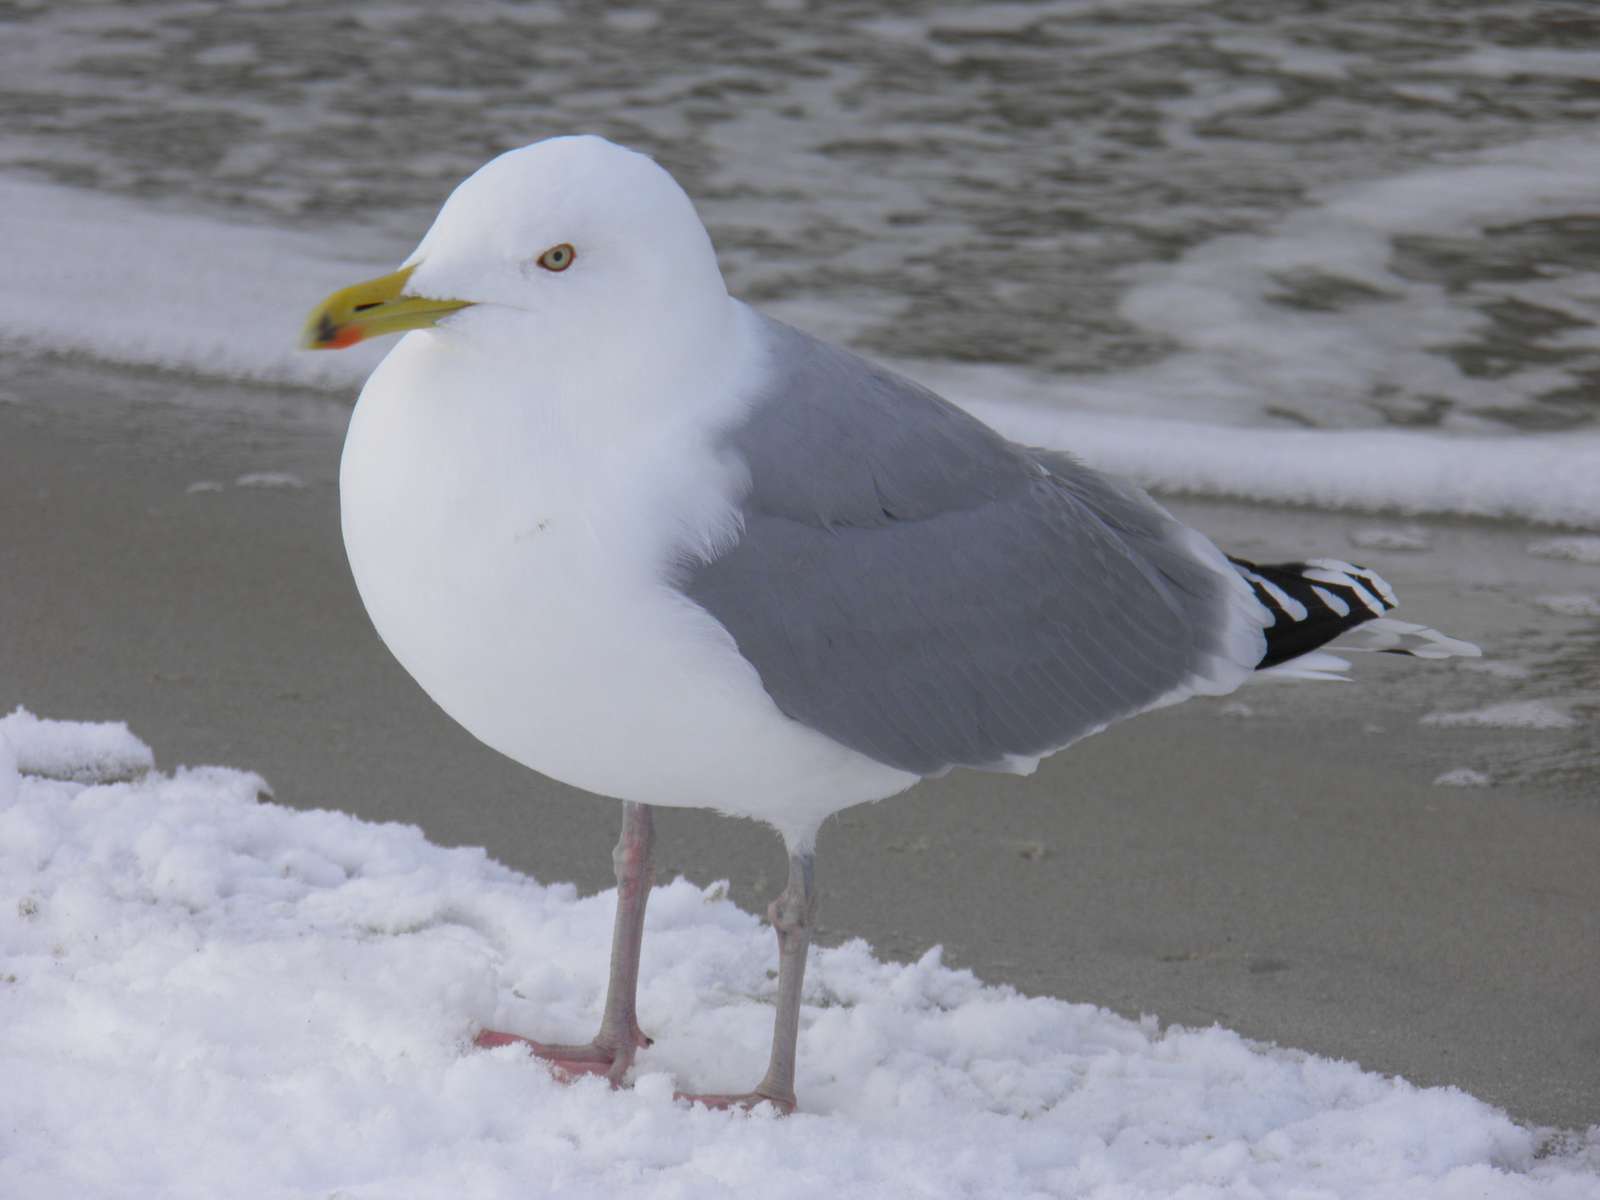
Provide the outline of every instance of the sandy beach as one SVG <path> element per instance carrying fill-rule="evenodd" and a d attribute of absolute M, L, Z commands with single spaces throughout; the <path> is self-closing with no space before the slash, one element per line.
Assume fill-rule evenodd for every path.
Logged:
<path fill-rule="evenodd" d="M 1485 663 L 1431 663 L 1357 655 L 1355 685 L 1268 684 L 1144 717 L 1060 754 L 1028 781 L 962 772 L 829 822 L 818 849 L 825 941 L 861 936 L 887 956 L 914 959 L 933 945 L 986 980 L 1191 1026 L 1217 1022 L 1253 1037 L 1347 1059 L 1424 1084 L 1454 1083 L 1530 1122 L 1578 1127 L 1600 1121 L 1600 744 L 1594 734 L 1600 640 L 1581 600 L 1600 593 L 1600 568 L 1527 553 L 1551 529 L 1265 509 L 1173 498 L 1172 508 L 1234 552 L 1271 559 L 1318 551 L 1378 566 L 1402 592 L 1402 614 L 1483 644 Z M 339 545 L 336 476 L 344 409 L 338 402 L 36 358 L 19 362 L 0 392 L 0 703 L 59 718 L 122 719 L 155 748 L 161 766 L 215 762 L 260 771 L 285 805 L 353 807 L 364 818 L 414 822 L 443 844 L 482 844 L 509 866 L 591 891 L 608 887 L 617 807 L 543 779 L 481 747 L 436 709 L 389 657 L 362 614 Z M 759 912 L 783 878 L 780 845 L 768 829 L 702 812 L 667 811 L 660 820 L 663 878 L 728 879 L 737 902 Z M 1523 729 L 1422 718 L 1544 700 L 1568 727 Z M 1351 535 L 1406 526 L 1427 550 L 1353 546 Z M 1434 781 L 1465 769 L 1486 782 L 1460 787 Z"/>

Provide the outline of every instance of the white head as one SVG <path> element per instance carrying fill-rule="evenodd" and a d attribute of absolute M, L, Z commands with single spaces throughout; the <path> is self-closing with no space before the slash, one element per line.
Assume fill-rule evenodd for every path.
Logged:
<path fill-rule="evenodd" d="M 406 265 L 417 265 L 408 289 L 416 295 L 504 305 L 559 324 L 566 315 L 652 316 L 693 301 L 702 294 L 726 295 L 711 242 L 689 199 L 670 174 L 645 155 L 589 135 L 550 139 L 498 156 L 457 186 Z"/>
<path fill-rule="evenodd" d="M 708 235 L 683 189 L 654 160 L 593 135 L 549 139 L 498 156 L 458 185 L 401 271 L 336 293 L 310 318 L 305 343 L 315 348 L 341 348 L 367 337 L 445 322 L 443 329 L 470 341 L 516 342 L 521 348 L 627 354 L 629 346 L 682 342 L 684 326 L 726 305 L 726 291 Z"/>

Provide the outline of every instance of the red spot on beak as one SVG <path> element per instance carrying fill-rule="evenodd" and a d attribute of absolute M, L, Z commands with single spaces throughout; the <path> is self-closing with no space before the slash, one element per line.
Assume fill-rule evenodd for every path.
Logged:
<path fill-rule="evenodd" d="M 350 324 L 337 329 L 330 338 L 326 339 L 325 344 L 336 349 L 343 349 L 353 345 L 363 340 L 364 334 L 358 325 Z"/>

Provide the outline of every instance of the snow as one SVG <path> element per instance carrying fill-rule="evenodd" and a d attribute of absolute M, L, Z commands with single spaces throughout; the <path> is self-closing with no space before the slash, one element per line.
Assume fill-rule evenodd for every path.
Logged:
<path fill-rule="evenodd" d="M 1508 679 L 1527 679 L 1533 675 L 1532 668 L 1524 664 L 1502 660 L 1491 660 L 1487 659 L 1471 660 L 1456 660 L 1453 665 L 1460 669 Z"/>
<path fill-rule="evenodd" d="M 236 478 L 235 485 L 239 487 L 270 489 L 285 489 L 290 490 L 303 489 L 306 485 L 303 479 L 293 473 L 278 471 L 261 471 L 242 474 Z"/>
<path fill-rule="evenodd" d="M 1460 767 L 1441 773 L 1432 781 L 1435 786 L 1465 787 L 1487 787 L 1493 782 L 1488 774 L 1470 767 Z"/>
<path fill-rule="evenodd" d="M 613 1092 L 597 1079 L 564 1086 L 515 1048 L 474 1052 L 467 1041 L 482 1024 L 556 1037 L 585 1037 L 597 1016 L 614 898 L 541 883 L 493 863 L 482 850 L 435 847 L 414 828 L 259 802 L 266 785 L 249 772 L 204 767 L 98 785 L 17 774 L 10 755 L 49 742 L 59 765 L 100 763 L 106 738 L 131 739 L 123 728 L 17 719 L 0 735 L 0 873 L 11 901 L 0 907 L 0 1077 L 28 1084 L 0 1089 L 0 1195 L 30 1197 L 719 1197 L 911 1196 L 1502 1197 L 1592 1200 L 1600 1193 L 1600 1128 L 1565 1142 L 1546 1138 L 1454 1088 L 1424 1089 L 1315 1056 L 1251 1043 L 1223 1029 L 1168 1029 L 1053 999 L 1026 997 L 942 966 L 936 949 L 913 964 L 880 963 L 860 940 L 814 953 L 802 1020 L 799 1116 L 717 1113 L 673 1100 L 674 1086 L 747 1087 L 764 1064 L 773 996 L 771 931 L 710 889 L 679 879 L 654 891 L 649 909 L 640 1005 L 657 1042 L 641 1054 L 634 1087 Z"/>
<path fill-rule="evenodd" d="M 1541 608 L 1558 615 L 1578 617 L 1591 617 L 1600 616 L 1600 596 L 1592 594 L 1574 593 L 1538 596 L 1533 602 Z"/>
<path fill-rule="evenodd" d="M 1547 700 L 1529 700 L 1503 702 L 1474 710 L 1450 712 L 1432 712 L 1421 717 L 1422 724 L 1443 727 L 1481 727 L 1552 730 L 1574 728 L 1578 723 L 1573 717 Z"/>
<path fill-rule="evenodd" d="M 1425 552 L 1431 548 L 1431 539 L 1427 529 L 1412 525 L 1401 527 L 1380 527 L 1355 530 L 1350 535 L 1350 542 L 1363 549 L 1397 552 Z"/>
<path fill-rule="evenodd" d="M 234 481 L 234 487 L 275 490 L 298 490 L 306 487 L 306 481 L 295 473 L 280 471 L 255 471 L 239 475 Z M 192 495 L 223 492 L 225 484 L 216 480 L 200 480 L 190 483 L 185 489 L 186 494 Z"/>
<path fill-rule="evenodd" d="M 1528 554 L 1538 557 L 1569 560 L 1588 565 L 1600 565 L 1600 537 L 1588 536 L 1569 536 L 1537 540 L 1526 547 Z"/>
<path fill-rule="evenodd" d="M 20 707 L 0 720 L 0 743 L 6 744 L 16 770 L 29 775 L 88 783 L 109 782 L 136 778 L 155 768 L 151 749 L 132 734 L 125 723 L 91 723 L 43 720 Z M 0 761 L 0 779 L 6 775 L 4 763 Z"/>

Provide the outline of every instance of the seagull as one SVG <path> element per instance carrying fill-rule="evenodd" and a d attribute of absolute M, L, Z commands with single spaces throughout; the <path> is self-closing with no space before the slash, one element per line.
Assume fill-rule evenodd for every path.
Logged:
<path fill-rule="evenodd" d="M 521 1043 L 563 1075 L 603 1074 L 619 1086 L 646 1045 L 635 1008 L 644 915 L 653 882 L 654 806 L 704 807 L 769 823 L 787 844 L 789 879 L 768 910 L 780 953 L 775 1024 L 768 1072 L 749 1093 L 687 1096 L 712 1106 L 792 1109 L 802 981 L 816 916 L 815 837 L 826 817 L 960 767 L 1027 775 L 1045 757 L 1122 719 L 1195 696 L 1228 694 L 1259 670 L 1328 678 L 1347 665 L 1317 648 L 1355 630 L 1366 648 L 1430 658 L 1478 654 L 1474 646 L 1384 615 L 1397 601 L 1378 574 L 1335 559 L 1259 565 L 1228 557 L 1130 483 L 1092 470 L 1066 453 L 1017 445 L 918 383 L 759 313 L 729 295 L 709 236 L 686 193 L 654 159 L 592 135 L 544 140 L 494 158 L 459 185 L 398 271 L 335 292 L 309 316 L 302 345 L 336 350 L 384 334 L 405 333 L 367 379 L 350 421 L 340 466 L 341 527 L 354 579 L 377 633 L 427 694 L 480 741 L 540 773 L 623 804 L 611 968 L 599 1031 L 586 1045 L 555 1045 L 489 1029 L 475 1035 L 479 1047 Z"/>

